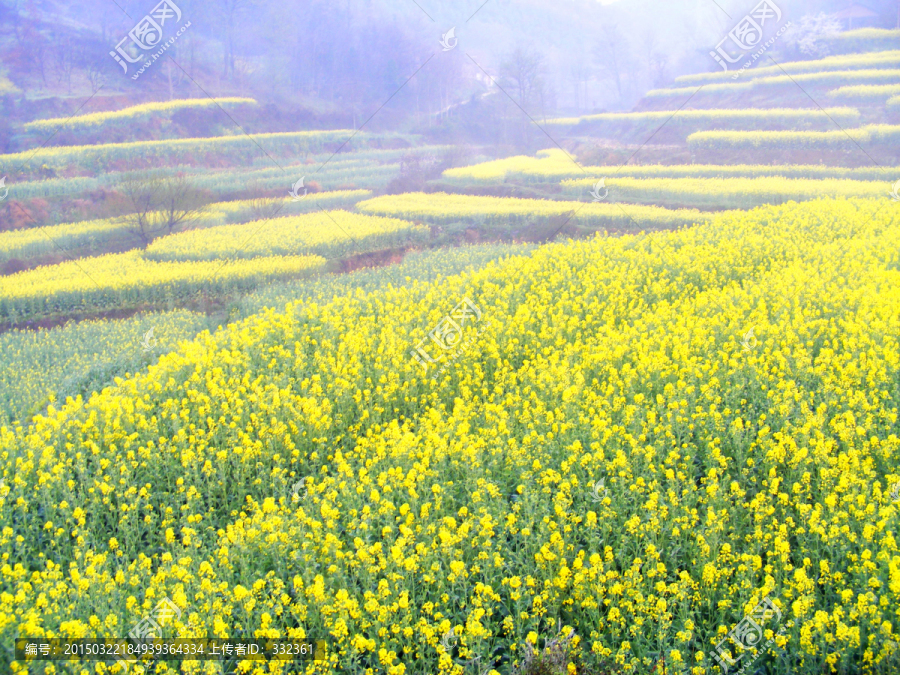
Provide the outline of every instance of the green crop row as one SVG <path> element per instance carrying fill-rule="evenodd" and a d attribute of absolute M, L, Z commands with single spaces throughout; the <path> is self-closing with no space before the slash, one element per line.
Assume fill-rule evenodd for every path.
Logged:
<path fill-rule="evenodd" d="M 221 194 L 239 189 L 259 191 L 274 190 L 284 190 L 286 194 L 295 181 L 303 176 L 306 184 L 316 182 L 323 190 L 354 189 L 360 188 L 375 189 L 382 188 L 399 173 L 399 164 L 381 164 L 371 161 L 352 161 L 345 163 L 333 161 L 319 171 L 317 165 L 306 165 L 286 167 L 291 173 L 288 177 L 283 170 L 276 168 L 269 168 L 250 171 L 234 171 L 196 175 L 193 179 L 194 185 Z"/>
<path fill-rule="evenodd" d="M 158 304 L 171 299 L 188 299 L 200 293 L 216 296 L 248 291 L 275 280 L 305 276 L 316 272 L 327 262 L 319 256 L 279 256 L 231 261 L 224 265 L 221 261 L 195 262 L 157 262 L 145 259 L 138 250 L 40 267 L 0 278 L 0 321 L 12 323 L 45 317 L 68 316 L 74 313 L 110 311 L 140 307 L 149 303 Z"/>
<path fill-rule="evenodd" d="M 664 206 L 670 208 L 727 209 L 748 209 L 769 204 L 781 204 L 793 201 L 805 201 L 826 197 L 888 198 L 891 183 L 885 182 L 834 179 L 814 180 L 777 177 L 745 178 L 654 178 L 640 179 L 624 177 L 604 178 L 604 189 L 608 191 L 605 201 Z M 598 177 L 562 181 L 563 193 L 576 199 L 590 200 Z"/>
<path fill-rule="evenodd" d="M 425 241 L 431 230 L 400 219 L 379 217 L 337 210 L 309 213 L 297 216 L 262 219 L 254 222 L 188 231 L 159 239 L 149 246 L 145 253 L 145 258 L 156 261 L 225 260 L 306 254 L 334 258 L 397 247 L 413 241 Z"/>
<path fill-rule="evenodd" d="M 877 69 L 861 69 L 774 76 L 729 83 L 715 83 L 702 85 L 702 93 L 708 95 L 775 93 L 800 85 L 804 90 L 810 88 L 817 89 L 845 85 L 868 84 L 895 84 L 900 82 L 900 69 L 881 70 Z M 697 86 L 691 87 L 669 88 L 650 90 L 645 96 L 649 99 L 690 96 L 699 90 Z"/>
<path fill-rule="evenodd" d="M 290 303 L 324 304 L 342 296 L 363 293 L 382 291 L 390 287 L 402 288 L 431 282 L 438 278 L 479 269 L 492 261 L 531 254 L 537 248 L 532 244 L 504 244 L 492 243 L 425 250 L 414 250 L 406 253 L 400 263 L 381 267 L 361 269 L 348 274 L 325 275 L 311 279 L 304 279 L 275 284 L 257 290 L 241 299 L 237 304 L 240 315 L 245 318 L 269 308 L 281 310 Z"/>
<path fill-rule="evenodd" d="M 26 123 L 23 128 L 28 132 L 43 132 L 64 130 L 97 129 L 106 125 L 143 119 L 153 116 L 170 117 L 172 113 L 187 109 L 215 109 L 220 107 L 227 108 L 243 105 L 256 105 L 256 99 L 231 97 L 227 98 L 182 99 L 163 102 L 152 102 L 129 107 L 116 111 L 99 112 L 65 118 L 56 118 L 36 120 Z"/>
<path fill-rule="evenodd" d="M 869 53 L 836 55 L 809 61 L 786 62 L 778 65 L 758 68 L 745 71 L 741 77 L 745 79 L 756 79 L 787 74 L 814 73 L 830 71 L 864 70 L 869 69 L 900 69 L 900 50 Z M 719 71 L 686 75 L 675 78 L 675 83 L 684 86 L 729 81 L 734 75 L 734 71 Z"/>
<path fill-rule="evenodd" d="M 852 101 L 864 105 L 884 105 L 887 99 L 893 96 L 900 94 L 900 84 L 890 84 L 886 85 L 858 85 L 846 86 L 835 89 L 828 92 L 829 97 L 836 100 Z"/>
<path fill-rule="evenodd" d="M 540 228 L 552 231 L 566 226 L 580 234 L 607 229 L 632 232 L 647 229 L 666 229 L 696 223 L 705 219 L 705 215 L 694 209 L 672 210 L 649 206 L 633 206 L 625 210 L 619 204 L 601 203 L 583 203 L 567 201 L 492 197 L 438 193 L 407 193 L 378 197 L 358 204 L 356 208 L 365 213 L 444 225 L 465 224 L 485 227 L 502 232 L 523 228 Z"/>
<path fill-rule="evenodd" d="M 175 310 L 170 312 L 144 315 L 121 320 L 95 320 L 79 322 L 47 330 L 14 330 L 0 335 L 0 418 L 0 427 L 40 412 L 49 404 L 80 396 L 87 398 L 90 393 L 111 385 L 114 377 L 125 376 L 142 368 L 161 354 L 173 350 L 181 341 L 190 339 L 209 325 L 205 315 L 184 310 Z"/>
<path fill-rule="evenodd" d="M 559 118 L 546 121 L 548 125 L 574 125 L 573 133 L 591 133 L 614 138 L 631 137 L 644 138 L 659 131 L 658 139 L 662 136 L 669 140 L 678 139 L 683 140 L 689 135 L 698 131 L 718 129 L 723 130 L 801 130 L 834 128 L 835 121 L 842 126 L 854 126 L 859 124 L 860 114 L 856 109 L 848 107 L 823 109 L 727 109 L 705 110 L 657 111 L 627 113 L 608 113 L 572 118 Z"/>
<path fill-rule="evenodd" d="M 732 131 L 708 131 L 692 134 L 688 139 L 688 145 L 692 151 L 750 149 L 776 152 L 784 150 L 847 150 L 859 147 L 873 149 L 877 146 L 885 148 L 897 148 L 900 143 L 900 125 L 868 125 L 860 128 L 822 132 L 762 131 L 736 132 Z"/>
<path fill-rule="evenodd" d="M 587 166 L 582 167 L 561 150 L 553 149 L 539 152 L 538 157 L 516 156 L 448 170 L 443 173 L 442 182 L 460 186 L 478 185 L 487 186 L 510 182 L 532 184 L 556 183 L 566 178 L 603 177 L 670 178 L 751 178 L 773 176 L 816 179 L 843 178 L 858 180 L 883 180 L 885 171 L 878 167 L 847 168 L 816 165 L 670 165 Z M 895 171 L 900 175 L 900 167 Z"/>
<path fill-rule="evenodd" d="M 53 146 L 14 154 L 0 155 L 0 174 L 28 173 L 45 166 L 59 170 L 76 168 L 88 172 L 108 171 L 113 168 L 142 167 L 157 167 L 161 164 L 190 164 L 201 165 L 213 163 L 250 164 L 254 158 L 294 157 L 315 152 L 323 152 L 327 148 L 335 150 L 353 135 L 352 130 L 328 130 L 262 134 L 152 141 L 86 146 Z M 356 148 L 379 139 L 397 136 L 360 133 L 353 138 L 352 147 Z"/>
<path fill-rule="evenodd" d="M 140 239 L 134 234 L 126 218 L 116 218 L 68 223 L 52 226 L 0 233 L 0 264 L 12 258 L 28 260 L 66 251 L 70 258 L 141 245 Z M 346 208 L 373 195 L 367 190 L 311 193 L 298 202 L 291 199 L 261 199 L 214 203 L 207 206 L 189 224 L 190 229 L 202 229 L 228 224 L 246 222 L 264 217 L 289 216 L 322 209 Z"/>
<path fill-rule="evenodd" d="M 181 164 L 146 170 L 101 173 L 95 177 L 58 178 L 32 181 L 6 181 L 10 199 L 45 198 L 79 194 L 103 187 L 114 187 L 120 183 L 134 178 L 178 172 L 188 175 L 196 186 L 221 194 L 243 190 L 248 186 L 255 189 L 288 188 L 300 177 L 317 182 L 323 190 L 330 191 L 347 184 L 364 188 L 381 188 L 400 172 L 398 160 L 408 155 L 427 155 L 438 156 L 450 150 L 452 146 L 436 145 L 397 149 L 367 149 L 339 154 L 326 163 L 333 153 L 317 153 L 303 163 L 282 164 L 282 168 L 271 166 L 271 161 L 264 157 L 258 168 L 216 169 Z"/>
<path fill-rule="evenodd" d="M 350 208 L 360 201 L 370 198 L 373 193 L 369 190 L 341 190 L 315 193 L 310 193 L 298 200 L 289 197 L 283 198 L 263 198 L 217 203 L 206 208 L 210 211 L 220 214 L 222 218 L 221 224 L 229 224 L 244 223 L 264 217 L 284 217 L 330 209 Z"/>

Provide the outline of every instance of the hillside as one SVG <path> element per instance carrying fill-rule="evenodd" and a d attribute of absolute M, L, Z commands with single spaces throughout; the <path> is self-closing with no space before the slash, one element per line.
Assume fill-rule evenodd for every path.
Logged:
<path fill-rule="evenodd" d="M 538 2 L 256 3 L 122 5 L 127 19 L 91 0 L 75 8 L 51 2 L 0 6 L 0 673 L 47 675 L 202 673 L 212 675 L 888 675 L 899 671 L 900 552 L 895 532 L 900 496 L 900 24 L 893 5 L 723 7 L 643 0 Z M 765 59 L 727 51 L 729 70 L 712 57 L 747 10 L 758 13 Z M 162 59 L 117 40 L 152 41 L 168 38 Z M 234 648 L 212 656 L 216 639 Z M 303 650 L 279 659 L 276 646 Z M 104 68 L 87 65 L 97 50 Z"/>

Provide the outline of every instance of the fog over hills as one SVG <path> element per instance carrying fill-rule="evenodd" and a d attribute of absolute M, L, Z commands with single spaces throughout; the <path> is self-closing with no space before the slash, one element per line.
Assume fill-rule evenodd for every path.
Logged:
<path fill-rule="evenodd" d="M 490 90 L 489 77 L 510 80 L 510 71 L 524 54 L 535 71 L 534 96 L 520 102 L 534 115 L 630 109 L 647 89 L 667 85 L 678 75 L 697 71 L 698 62 L 715 71 L 717 64 L 706 55 L 753 6 L 752 2 L 700 0 L 620 0 L 604 3 L 581 0 L 462 0 L 364 0 L 360 2 L 293 0 L 272 4 L 249 0 L 226 0 L 220 3 L 181 0 L 177 3 L 190 27 L 172 48 L 177 64 L 153 70 L 132 95 L 148 96 L 148 81 L 165 96 L 201 95 L 200 86 L 211 93 L 252 95 L 262 100 L 294 103 L 363 119 L 389 99 L 382 122 L 433 114 Z M 113 76 L 119 67 L 107 53 L 154 5 L 142 0 L 89 0 L 81 3 L 8 1 L 0 4 L 4 66 L 10 79 L 32 96 L 82 93 L 105 82 L 102 95 L 91 106 L 101 106 L 103 97 L 128 88 L 128 83 Z M 793 24 L 845 8 L 844 1 L 781 0 L 778 5 Z M 873 25 L 892 28 L 898 3 L 876 0 L 867 5 L 879 15 Z M 785 38 L 771 52 L 793 58 L 803 55 Z M 459 48 L 444 52 L 439 40 L 452 29 Z"/>

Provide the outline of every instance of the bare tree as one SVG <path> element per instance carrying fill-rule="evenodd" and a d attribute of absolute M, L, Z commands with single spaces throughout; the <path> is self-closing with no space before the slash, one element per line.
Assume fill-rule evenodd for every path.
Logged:
<path fill-rule="evenodd" d="M 576 106 L 578 110 L 583 111 L 588 107 L 587 85 L 591 78 L 591 69 L 582 59 L 578 59 L 570 68 L 570 73 L 572 81 L 574 85 Z"/>
<path fill-rule="evenodd" d="M 656 88 L 660 88 L 666 85 L 668 78 L 668 56 L 664 53 L 656 52 L 651 56 L 650 67 L 652 81 L 652 85 Z"/>
<path fill-rule="evenodd" d="M 184 230 L 190 222 L 194 220 L 209 200 L 205 194 L 199 190 L 182 174 L 173 176 L 155 177 L 143 180 L 139 179 L 124 183 L 121 188 L 133 212 L 123 217 L 130 231 L 142 241 L 145 246 L 150 244 L 156 238 Z"/>
<path fill-rule="evenodd" d="M 595 50 L 595 56 L 600 69 L 610 78 L 614 80 L 620 103 L 623 98 L 623 77 L 628 71 L 631 61 L 629 46 L 624 36 L 616 26 L 611 24 L 607 24 L 602 27 L 603 37 L 597 44 Z"/>
<path fill-rule="evenodd" d="M 540 97 L 544 87 L 543 77 L 545 70 L 543 57 L 535 51 L 528 49 L 517 48 L 511 54 L 507 55 L 500 67 L 500 75 L 507 84 L 513 87 L 520 105 L 524 108 Z"/>
<path fill-rule="evenodd" d="M 255 4 L 254 0 L 226 0 L 218 5 L 225 28 L 224 43 L 224 77 L 230 81 L 234 79 L 235 71 L 235 31 L 241 12 L 250 8 Z"/>
<path fill-rule="evenodd" d="M 52 59 L 51 63 L 55 70 L 56 74 L 57 84 L 66 84 L 67 93 L 72 93 L 72 76 L 76 65 L 75 60 L 77 52 L 74 41 L 69 35 L 53 35 L 52 42 L 53 48 L 51 54 Z"/>
<path fill-rule="evenodd" d="M 645 65 L 649 74 L 652 75 L 654 56 L 658 52 L 659 44 L 659 38 L 656 32 L 646 28 L 641 35 L 640 45 Z"/>
<path fill-rule="evenodd" d="M 85 60 L 84 67 L 86 77 L 90 85 L 92 93 L 96 94 L 106 83 L 107 79 L 106 73 L 101 66 L 99 61 L 95 59 Z"/>

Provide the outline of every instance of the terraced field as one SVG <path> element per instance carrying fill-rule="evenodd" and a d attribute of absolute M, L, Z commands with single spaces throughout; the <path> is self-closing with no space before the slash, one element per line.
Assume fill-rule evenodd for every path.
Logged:
<path fill-rule="evenodd" d="M 713 129 L 720 130 L 790 130 L 804 129 L 819 130 L 833 129 L 835 123 L 845 126 L 857 126 L 861 119 L 859 111 L 853 108 L 844 107 L 819 110 L 785 109 L 711 110 L 671 110 L 633 113 L 610 113 L 571 118 L 559 118 L 548 120 L 548 125 L 574 127 L 573 132 L 589 134 L 591 129 L 596 129 L 609 136 L 631 139 L 645 139 L 652 135 L 660 140 L 684 140 L 692 133 Z"/>
<path fill-rule="evenodd" d="M 517 225 L 539 224 L 551 226 L 558 221 L 560 227 L 569 222 L 592 232 L 606 228 L 620 230 L 638 230 L 642 227 L 664 228 L 691 224 L 702 219 L 702 215 L 696 210 L 669 210 L 657 207 L 635 207 L 626 211 L 613 204 L 503 198 L 448 194 L 409 193 L 404 195 L 379 197 L 359 203 L 358 208 L 365 213 L 423 221 L 440 224 L 468 223 L 490 227 L 507 228 Z"/>
<path fill-rule="evenodd" d="M 557 148 L 538 152 L 538 157 L 516 156 L 448 170 L 443 173 L 441 182 L 460 187 L 494 185 L 510 182 L 524 184 L 552 184 L 564 179 L 591 177 L 670 178 L 750 178 L 781 177 L 799 179 L 847 179 L 858 181 L 883 180 L 886 173 L 900 173 L 900 168 L 871 166 L 850 168 L 838 166 L 778 164 L 770 165 L 654 165 L 596 166 L 581 164 L 570 154 Z"/>
<path fill-rule="evenodd" d="M 900 198 L 899 31 L 863 29 L 820 38 L 834 55 L 728 72 L 692 72 L 645 94 L 632 111 L 560 115 L 506 147 L 448 146 L 446 130 L 463 128 L 464 104 L 427 121 L 425 137 L 381 127 L 246 133 L 107 143 L 100 136 L 133 133 L 132 122 L 172 135 L 179 118 L 262 106 L 246 96 L 148 102 L 69 117 L 39 116 L 13 129 L 18 152 L 0 155 L 9 191 L 0 202 L 0 245 L 0 398 L 0 672 L 43 675 L 103 673 L 558 675 L 891 674 L 899 669 L 900 554 L 895 529 L 900 506 Z M 328 641 L 318 661 L 153 662 L 127 669 L 110 661 L 39 661 L 14 653 L 15 637 L 123 637 L 166 599 L 174 609 L 156 627 L 164 636 L 245 636 Z M 172 226 L 145 240 L 134 235 L 138 217 Z M 0 77 L 2 99 L 37 108 L 10 82 Z M 92 214 L 83 220 L 54 218 L 75 202 Z M 54 215 L 13 220 L 15 210 Z"/>
<path fill-rule="evenodd" d="M 258 315 L 214 337 L 208 335 L 86 403 L 52 410 L 29 428 L 0 435 L 3 451 L 19 459 L 4 474 L 3 526 L 16 525 L 26 545 L 0 541 L 11 563 L 47 559 L 41 572 L 8 575 L 3 615 L 53 629 L 88 634 L 90 614 L 105 622 L 127 613 L 127 597 L 113 593 L 119 558 L 159 547 L 160 567 L 126 564 L 138 587 L 187 607 L 198 626 L 263 624 L 290 636 L 299 617 L 309 632 L 334 634 L 327 668 L 376 667 L 380 656 L 354 636 L 393 622 L 401 628 L 376 642 L 395 663 L 416 660 L 441 668 L 441 635 L 460 625 L 462 658 L 491 655 L 497 647 L 521 659 L 515 636 L 545 631 L 544 620 L 525 609 L 541 606 L 585 637 L 582 658 L 597 665 L 609 655 L 635 667 L 658 654 L 655 639 L 633 639 L 628 627 L 661 620 L 669 661 L 704 663 L 722 636 L 718 632 L 768 596 L 784 618 L 781 639 L 792 662 L 814 672 L 827 664 L 856 664 L 861 649 L 850 631 L 838 638 L 831 627 L 851 621 L 874 636 L 867 646 L 874 663 L 889 664 L 892 646 L 883 629 L 896 593 L 889 585 L 894 538 L 875 528 L 854 495 L 868 495 L 869 510 L 891 518 L 890 483 L 900 477 L 885 463 L 895 448 L 892 382 L 900 355 L 897 332 L 896 252 L 900 235 L 895 215 L 871 201 L 840 200 L 762 209 L 654 240 L 637 236 L 552 246 L 524 258 L 409 289 L 391 289 Z M 464 295 L 477 304 L 485 330 L 437 382 L 408 356 L 410 347 Z M 150 519 L 116 517 L 120 493 Z M 65 446 L 96 447 L 96 471 Z M 82 579 L 107 592 L 101 605 L 78 589 Z M 828 567 L 827 593 L 819 593 L 808 577 Z M 837 350 L 830 326 L 839 319 L 848 349 Z M 201 589 L 211 573 L 223 582 L 215 599 Z M 522 607 L 507 631 L 502 606 Z M 584 337 L 564 355 L 546 344 L 570 345 L 575 333 Z M 66 561 L 71 575 L 61 579 L 51 558 Z M 349 530 L 353 556 L 335 546 Z M 756 338 L 747 352 L 740 339 L 752 327 Z M 788 542 L 784 528 L 809 523 Z M 352 616 L 333 611 L 344 603 L 359 608 Z M 301 479 L 306 487 L 294 501 L 290 487 Z M 30 518 L 26 504 L 42 509 L 43 519 Z M 452 592 L 467 604 L 440 604 Z M 492 390 L 507 381 L 501 405 Z M 697 484 L 691 466 L 708 466 Z M 841 262 L 821 267 L 822 254 Z M 186 630 L 187 615 L 172 628 Z M 36 461 L 52 447 L 52 460 Z M 874 584 L 886 605 L 874 601 Z"/>
<path fill-rule="evenodd" d="M 393 248 L 413 241 L 426 239 L 431 231 L 404 220 L 368 216 L 341 211 L 323 211 L 295 217 L 283 217 L 193 231 L 163 238 L 148 247 L 144 257 L 151 260 L 167 261 L 204 260 L 248 258 L 277 255 L 312 254 L 332 258 Z"/>

